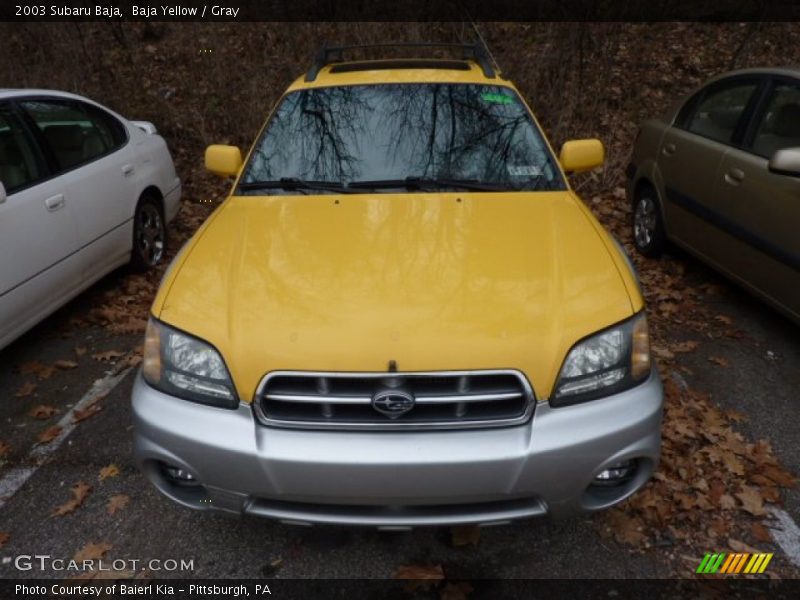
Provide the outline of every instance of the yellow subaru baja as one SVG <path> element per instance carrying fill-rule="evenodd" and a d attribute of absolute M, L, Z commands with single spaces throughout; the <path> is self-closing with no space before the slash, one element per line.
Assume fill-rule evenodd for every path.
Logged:
<path fill-rule="evenodd" d="M 398 529 L 424 525 L 493 524 L 535 515 L 558 515 L 607 508 L 634 493 L 652 474 L 659 457 L 663 389 L 652 363 L 642 296 L 627 256 L 570 188 L 564 173 L 589 170 L 603 163 L 603 147 L 597 139 L 566 142 L 557 159 L 519 91 L 493 67 L 483 46 L 454 45 L 458 58 L 343 61 L 351 47 L 323 49 L 307 74 L 298 78 L 280 99 L 244 160 L 236 146 L 210 146 L 205 157 L 208 170 L 235 179 L 229 196 L 180 252 L 167 273 L 154 303 L 146 335 L 144 364 L 133 391 L 136 460 L 153 484 L 170 499 L 189 507 L 263 516 L 293 523 L 339 523 Z"/>

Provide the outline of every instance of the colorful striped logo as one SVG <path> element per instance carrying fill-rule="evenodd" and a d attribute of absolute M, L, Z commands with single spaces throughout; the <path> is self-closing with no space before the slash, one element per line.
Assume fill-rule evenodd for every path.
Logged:
<path fill-rule="evenodd" d="M 773 556 L 773 553 L 736 553 L 732 554 L 720 553 L 706 553 L 704 557 L 696 571 L 699 574 L 738 574 L 742 573 L 747 574 L 754 574 L 763 573 Z"/>

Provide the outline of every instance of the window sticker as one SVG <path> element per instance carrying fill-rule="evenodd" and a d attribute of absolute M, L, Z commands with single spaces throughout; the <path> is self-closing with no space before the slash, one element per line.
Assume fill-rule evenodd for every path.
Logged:
<path fill-rule="evenodd" d="M 540 177 L 542 173 L 541 167 L 534 165 L 507 165 L 507 172 L 513 177 Z"/>
<path fill-rule="evenodd" d="M 514 104 L 515 102 L 514 98 L 511 97 L 502 93 L 490 93 L 482 93 L 481 97 L 484 101 L 497 104 Z"/>

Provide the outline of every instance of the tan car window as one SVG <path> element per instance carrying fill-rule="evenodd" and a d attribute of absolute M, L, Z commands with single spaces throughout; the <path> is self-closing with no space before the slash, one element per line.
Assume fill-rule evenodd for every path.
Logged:
<path fill-rule="evenodd" d="M 14 118 L 0 112 L 0 180 L 8 194 L 39 179 L 41 175 L 32 145 L 21 127 Z"/>
<path fill-rule="evenodd" d="M 688 125 L 688 130 L 699 135 L 724 143 L 731 142 L 738 123 L 757 85 L 755 81 L 737 83 L 709 92 L 699 104 Z"/>
<path fill-rule="evenodd" d="M 761 156 L 769 158 L 777 151 L 785 148 L 800 147 L 800 84 L 781 83 L 776 86 L 771 94 L 767 107 L 753 139 L 752 148 L 755 153 Z"/>

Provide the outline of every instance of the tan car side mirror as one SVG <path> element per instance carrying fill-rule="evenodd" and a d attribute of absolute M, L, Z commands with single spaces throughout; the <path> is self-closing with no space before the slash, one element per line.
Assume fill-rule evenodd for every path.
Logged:
<path fill-rule="evenodd" d="M 771 158 L 768 165 L 769 171 L 776 174 L 789 176 L 800 177 L 800 148 L 785 148 L 775 152 Z"/>

